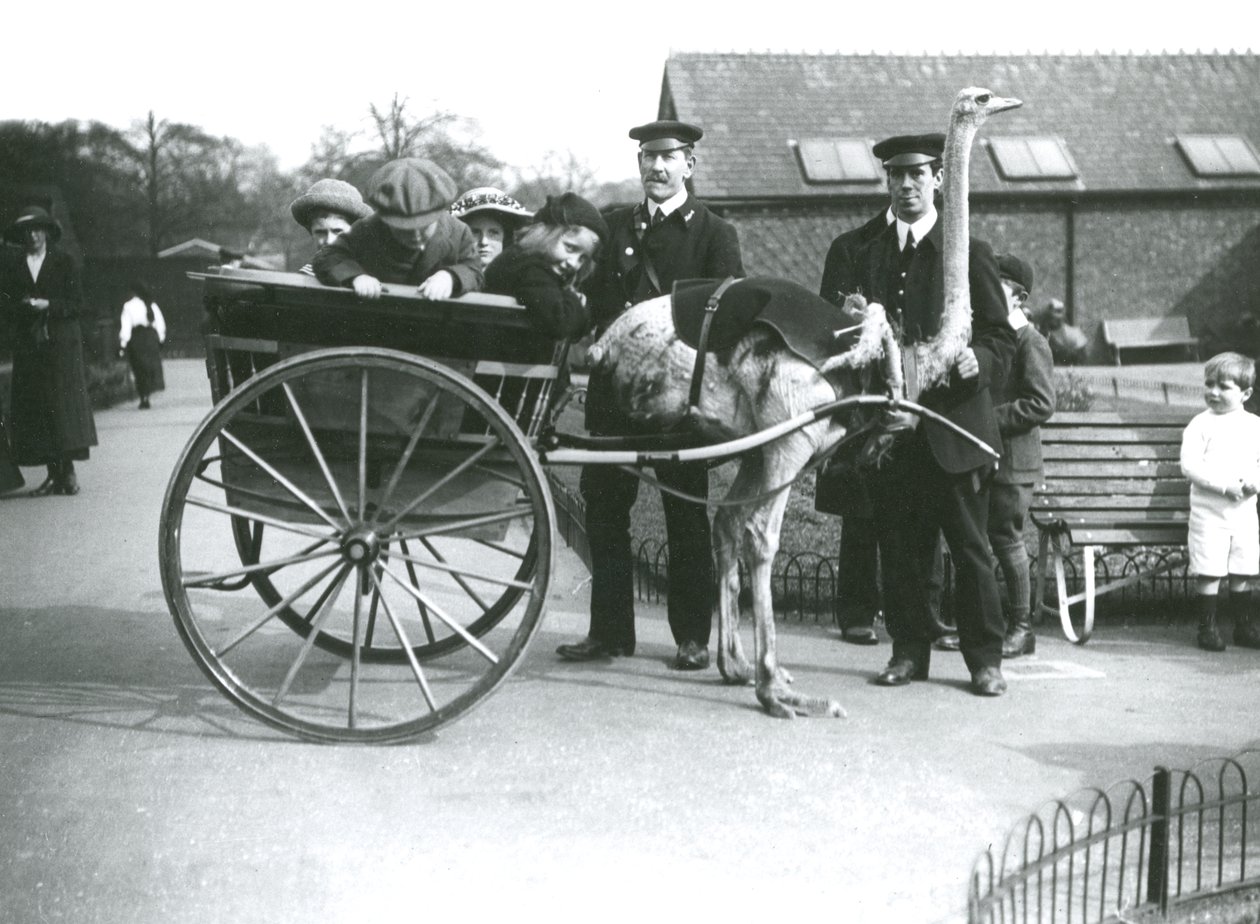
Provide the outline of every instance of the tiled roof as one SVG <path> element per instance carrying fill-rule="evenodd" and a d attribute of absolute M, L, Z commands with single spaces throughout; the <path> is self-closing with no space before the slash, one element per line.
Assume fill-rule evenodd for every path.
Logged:
<path fill-rule="evenodd" d="M 872 142 L 894 134 L 943 130 L 957 90 L 977 85 L 1024 100 L 1023 108 L 997 115 L 982 128 L 972 157 L 971 192 L 1022 191 L 1171 191 L 1260 188 L 1260 177 L 1203 179 L 1192 173 L 1173 140 L 1178 133 L 1241 134 L 1260 151 L 1260 56 L 1250 54 L 943 56 L 821 55 L 766 53 L 677 53 L 666 61 L 661 111 L 705 127 L 694 185 L 697 195 L 712 200 L 757 198 L 869 196 L 878 184 L 806 184 L 788 140 L 815 137 L 864 137 Z M 1076 180 L 1010 182 L 999 178 L 982 140 L 989 135 L 1051 135 L 1064 139 L 1080 173 Z"/>

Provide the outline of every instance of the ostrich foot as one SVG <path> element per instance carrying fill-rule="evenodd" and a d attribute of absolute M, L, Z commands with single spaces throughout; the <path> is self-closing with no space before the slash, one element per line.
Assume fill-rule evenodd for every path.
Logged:
<path fill-rule="evenodd" d="M 724 682 L 730 685 L 744 685 L 751 684 L 755 678 L 754 666 L 741 655 L 735 654 L 729 654 L 719 648 L 717 662 L 718 668 Z"/>
<path fill-rule="evenodd" d="M 775 678 L 775 682 L 786 686 L 794 683 L 794 677 L 787 669 L 780 666 L 776 667 Z"/>
<path fill-rule="evenodd" d="M 815 697 L 787 690 L 777 683 L 772 683 L 767 688 L 758 687 L 757 698 L 767 713 L 773 717 L 791 719 L 798 715 L 805 716 L 821 715 L 836 718 L 847 717 L 847 713 L 836 701 L 823 697 Z"/>

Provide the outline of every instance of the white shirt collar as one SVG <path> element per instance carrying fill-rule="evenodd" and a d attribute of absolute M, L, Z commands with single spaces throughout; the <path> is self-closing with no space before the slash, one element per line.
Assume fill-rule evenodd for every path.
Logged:
<path fill-rule="evenodd" d="M 924 216 L 912 224 L 908 224 L 898 218 L 896 222 L 899 244 L 899 248 L 904 248 L 908 232 L 912 230 L 916 243 L 921 242 L 928 234 L 936 222 L 937 218 L 937 212 L 933 204 Z"/>
<path fill-rule="evenodd" d="M 647 201 L 649 219 L 653 217 L 659 209 L 666 218 L 683 205 L 688 195 L 686 188 L 684 187 L 677 193 L 662 203 L 657 203 L 649 198 Z"/>
<path fill-rule="evenodd" d="M 1029 321 L 1022 309 L 1015 308 L 1009 311 L 1008 316 L 1008 321 L 1010 325 L 1014 330 L 1018 331 L 1029 325 Z"/>
<path fill-rule="evenodd" d="M 33 254 L 27 253 L 26 260 L 33 279 L 37 280 L 47 253 L 46 250 L 37 254 Z"/>

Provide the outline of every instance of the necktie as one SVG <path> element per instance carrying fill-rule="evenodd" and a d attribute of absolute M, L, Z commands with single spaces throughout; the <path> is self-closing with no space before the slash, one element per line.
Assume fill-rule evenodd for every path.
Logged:
<path fill-rule="evenodd" d="M 916 243 L 913 231 L 908 229 L 907 233 L 905 245 L 902 252 L 905 259 L 909 259 L 912 255 L 916 247 Z"/>
<path fill-rule="evenodd" d="M 654 227 L 660 224 L 664 221 L 665 217 L 664 211 L 658 208 L 653 214 L 650 221 L 650 225 Z"/>

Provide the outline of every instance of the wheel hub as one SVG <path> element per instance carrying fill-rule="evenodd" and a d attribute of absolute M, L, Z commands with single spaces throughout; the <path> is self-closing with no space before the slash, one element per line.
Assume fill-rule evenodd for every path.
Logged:
<path fill-rule="evenodd" d="M 365 527 L 359 527 L 349 531 L 343 539 L 341 545 L 341 553 L 346 560 L 356 565 L 373 562 L 378 557 L 380 550 L 380 543 L 379 539 L 374 531 Z"/>

